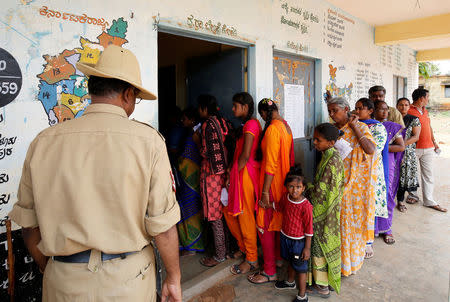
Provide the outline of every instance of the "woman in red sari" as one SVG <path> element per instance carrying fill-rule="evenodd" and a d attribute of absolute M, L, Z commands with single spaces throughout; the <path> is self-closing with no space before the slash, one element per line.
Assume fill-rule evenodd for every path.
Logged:
<path fill-rule="evenodd" d="M 240 118 L 243 122 L 242 127 L 237 130 L 237 142 L 232 165 L 230 170 L 229 185 L 228 205 L 224 210 L 224 215 L 230 231 L 237 241 L 240 249 L 245 255 L 245 261 L 239 264 L 233 265 L 230 269 L 232 274 L 244 274 L 258 268 L 257 237 L 256 233 L 255 212 L 255 202 L 259 196 L 259 182 L 260 164 L 256 159 L 256 151 L 258 147 L 259 140 L 262 129 L 258 120 L 253 118 L 254 108 L 254 101 L 250 94 L 242 92 L 233 96 L 233 105 L 232 109 L 235 117 Z"/>
<path fill-rule="evenodd" d="M 281 228 L 282 216 L 281 212 L 276 212 L 273 207 L 273 203 L 278 203 L 285 192 L 284 180 L 294 162 L 293 141 L 292 132 L 288 124 L 280 115 L 276 104 L 270 99 L 262 99 L 258 105 L 258 111 L 265 122 L 265 127 L 261 135 L 260 144 L 257 154 L 257 159 L 261 160 L 260 181 L 260 188 L 261 192 L 260 199 L 256 206 L 256 222 L 258 234 L 262 245 L 264 264 L 264 269 L 258 273 L 247 276 L 249 281 L 257 284 L 275 281 L 277 280 L 276 269 L 276 260 L 281 259 L 280 252 L 279 232 Z"/>

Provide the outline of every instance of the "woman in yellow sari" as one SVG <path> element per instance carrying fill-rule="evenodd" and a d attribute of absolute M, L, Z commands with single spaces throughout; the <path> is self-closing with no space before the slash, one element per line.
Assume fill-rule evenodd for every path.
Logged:
<path fill-rule="evenodd" d="M 344 189 L 341 207 L 341 272 L 345 276 L 355 273 L 361 268 L 364 260 L 366 243 L 373 241 L 374 235 L 376 170 L 371 165 L 376 146 L 374 139 L 367 125 L 358 121 L 357 115 L 350 115 L 350 106 L 344 98 L 338 97 L 327 100 L 328 111 L 331 118 L 335 121 L 335 125 L 344 133 L 340 140 L 349 146 L 348 152 L 342 152 L 345 176 Z M 335 146 L 339 151 L 339 144 Z"/>

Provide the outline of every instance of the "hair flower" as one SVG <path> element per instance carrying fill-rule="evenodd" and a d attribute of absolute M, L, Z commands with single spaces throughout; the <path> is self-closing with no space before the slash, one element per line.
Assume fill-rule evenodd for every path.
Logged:
<path fill-rule="evenodd" d="M 269 100 L 268 103 L 269 106 L 272 106 L 273 105 L 273 101 L 271 100 Z"/>

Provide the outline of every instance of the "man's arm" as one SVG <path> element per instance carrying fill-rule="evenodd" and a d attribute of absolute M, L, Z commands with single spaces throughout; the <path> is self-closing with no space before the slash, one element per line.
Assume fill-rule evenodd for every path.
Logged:
<path fill-rule="evenodd" d="M 431 138 L 434 146 L 435 153 L 439 148 L 440 150 L 439 146 L 435 140 L 434 135 L 434 134 L 433 130 L 430 123 Z"/>
<path fill-rule="evenodd" d="M 49 257 L 45 256 L 38 248 L 37 246 L 41 240 L 41 236 L 39 227 L 34 228 L 22 228 L 22 233 L 23 239 L 28 250 L 30 254 L 38 266 L 41 272 L 44 272 Z"/>
<path fill-rule="evenodd" d="M 167 231 L 155 236 L 155 241 L 166 269 L 167 275 L 164 281 L 162 289 L 162 296 L 161 298 L 163 302 L 167 301 L 182 302 L 181 285 L 181 277 L 179 261 L 178 236 L 176 226 L 174 225 Z"/>

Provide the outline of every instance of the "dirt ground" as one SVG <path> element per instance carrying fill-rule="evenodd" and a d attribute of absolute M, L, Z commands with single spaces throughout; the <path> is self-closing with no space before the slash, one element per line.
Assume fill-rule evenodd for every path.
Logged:
<path fill-rule="evenodd" d="M 450 111 L 443 111 L 439 112 L 430 112 L 430 117 L 432 126 L 436 140 L 440 146 L 441 152 L 441 157 L 450 158 Z"/>

